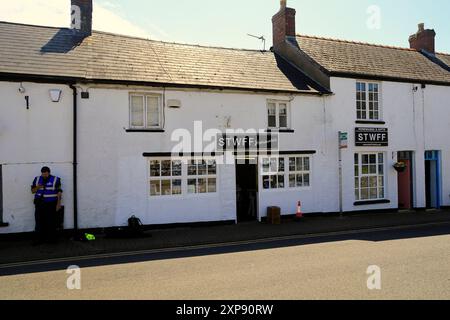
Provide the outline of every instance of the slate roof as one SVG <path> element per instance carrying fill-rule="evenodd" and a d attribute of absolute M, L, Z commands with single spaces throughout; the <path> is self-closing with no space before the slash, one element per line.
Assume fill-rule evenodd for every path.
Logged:
<path fill-rule="evenodd" d="M 272 91 L 317 93 L 324 90 L 280 57 L 269 51 L 263 51 L 219 48 L 161 42 L 94 31 L 92 36 L 85 39 L 80 43 L 76 43 L 69 28 L 56 28 L 0 22 L 0 73 L 84 79 L 133 82 L 157 84 L 170 84 L 174 86 L 188 86 Z"/>
<path fill-rule="evenodd" d="M 329 75 L 355 77 L 368 77 L 397 80 L 408 82 L 423 82 L 450 85 L 450 73 L 437 64 L 432 61 L 416 50 L 340 40 L 307 36 L 299 34 L 296 38 L 298 46 L 311 58 L 322 66 Z M 450 56 L 446 55 L 440 55 L 448 62 Z"/>
<path fill-rule="evenodd" d="M 437 53 L 436 56 L 438 58 L 443 62 L 449 67 L 450 67 L 450 56 L 449 54 Z"/>

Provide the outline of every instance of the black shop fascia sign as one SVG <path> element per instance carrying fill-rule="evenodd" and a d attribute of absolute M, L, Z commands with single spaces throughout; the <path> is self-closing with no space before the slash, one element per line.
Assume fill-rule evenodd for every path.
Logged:
<path fill-rule="evenodd" d="M 363 128 L 359 127 L 355 129 L 355 139 L 357 147 L 364 146 L 381 147 L 385 147 L 389 146 L 389 136 L 387 128 Z"/>

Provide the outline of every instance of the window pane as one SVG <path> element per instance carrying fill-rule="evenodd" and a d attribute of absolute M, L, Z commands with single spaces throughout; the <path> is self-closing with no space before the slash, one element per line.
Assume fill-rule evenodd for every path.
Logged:
<path fill-rule="evenodd" d="M 378 181 L 377 177 L 370 177 L 369 180 L 369 187 L 373 188 L 377 188 L 377 185 Z"/>
<path fill-rule="evenodd" d="M 361 200 L 368 200 L 369 198 L 369 189 L 365 188 L 364 188 L 362 189 L 361 190 Z"/>
<path fill-rule="evenodd" d="M 291 188 L 295 188 L 296 186 L 296 175 L 294 174 L 290 174 L 289 177 L 289 187 Z"/>
<path fill-rule="evenodd" d="M 369 174 L 369 166 L 367 165 L 363 165 L 362 168 L 362 174 L 365 175 Z"/>
<path fill-rule="evenodd" d="M 161 163 L 161 176 L 162 176 L 166 177 L 171 176 L 171 160 L 163 160 Z"/>
<path fill-rule="evenodd" d="M 181 176 L 182 174 L 182 161 L 177 160 L 172 162 L 172 176 Z"/>
<path fill-rule="evenodd" d="M 270 128 L 275 128 L 276 126 L 276 105 L 273 103 L 269 103 L 268 106 L 268 124 Z"/>
<path fill-rule="evenodd" d="M 198 193 L 207 193 L 207 179 L 198 179 Z"/>
<path fill-rule="evenodd" d="M 289 158 L 289 171 L 292 172 L 296 171 L 296 158 Z"/>
<path fill-rule="evenodd" d="M 271 158 L 270 161 L 270 172 L 273 173 L 277 173 L 278 171 L 278 162 L 277 158 Z"/>
<path fill-rule="evenodd" d="M 268 189 L 270 189 L 270 176 L 263 176 L 263 188 L 267 190 Z"/>
<path fill-rule="evenodd" d="M 160 161 L 158 160 L 152 160 L 150 163 L 150 173 L 151 177 L 159 177 L 160 175 Z"/>
<path fill-rule="evenodd" d="M 377 172 L 377 166 L 375 165 L 371 165 L 370 164 L 369 169 L 370 174 L 376 174 Z"/>
<path fill-rule="evenodd" d="M 385 197 L 384 192 L 384 188 L 380 188 L 379 191 L 379 199 L 383 199 Z"/>
<path fill-rule="evenodd" d="M 285 104 L 280 104 L 279 107 L 279 126 L 282 128 L 287 128 L 287 105 Z"/>
<path fill-rule="evenodd" d="M 384 187 L 384 177 L 379 177 L 378 180 L 378 186 L 380 187 Z"/>
<path fill-rule="evenodd" d="M 278 172 L 285 172 L 285 159 L 283 158 L 279 158 Z"/>
<path fill-rule="evenodd" d="M 195 160 L 189 160 L 188 167 L 188 175 L 197 175 L 197 164 Z"/>
<path fill-rule="evenodd" d="M 161 183 L 161 194 L 166 196 L 167 195 L 171 195 L 171 180 L 162 180 Z"/>
<path fill-rule="evenodd" d="M 278 175 L 278 186 L 276 187 L 281 188 L 285 188 L 285 183 L 284 179 L 285 181 L 284 175 Z"/>
<path fill-rule="evenodd" d="M 269 128 L 276 128 L 276 116 L 269 116 L 268 119 L 268 124 Z"/>
<path fill-rule="evenodd" d="M 208 174 L 211 175 L 215 175 L 217 171 L 216 162 L 215 160 L 208 160 Z"/>
<path fill-rule="evenodd" d="M 303 175 L 301 174 L 297 174 L 296 178 L 297 182 L 297 187 L 303 187 Z"/>
<path fill-rule="evenodd" d="M 281 128 L 288 128 L 287 121 L 287 117 L 285 116 L 280 116 L 279 121 L 280 125 L 278 126 Z"/>
<path fill-rule="evenodd" d="M 307 157 L 305 157 L 304 160 L 304 171 L 309 171 L 310 169 L 310 159 Z"/>
<path fill-rule="evenodd" d="M 354 182 L 355 180 L 355 189 L 359 189 L 359 178 L 355 178 Z"/>
<path fill-rule="evenodd" d="M 199 160 L 198 165 L 198 175 L 207 175 L 207 166 L 206 161 L 203 160 Z"/>
<path fill-rule="evenodd" d="M 270 177 L 270 188 L 272 189 L 276 189 L 277 187 L 277 176 L 273 176 L 275 175 L 271 176 Z"/>
<path fill-rule="evenodd" d="M 369 186 L 369 181 L 368 177 L 362 177 L 361 180 L 361 188 L 368 188 Z"/>
<path fill-rule="evenodd" d="M 300 158 L 296 158 L 296 171 L 303 171 L 303 159 L 299 157 Z"/>
<path fill-rule="evenodd" d="M 160 182 L 159 180 L 155 180 L 150 182 L 150 195 L 153 196 L 157 196 L 161 195 Z"/>
<path fill-rule="evenodd" d="M 172 194 L 175 195 L 181 195 L 182 193 L 182 180 L 172 180 Z"/>
<path fill-rule="evenodd" d="M 363 156 L 362 154 L 362 164 L 369 164 L 369 155 L 364 154 Z"/>
<path fill-rule="evenodd" d="M 360 200 L 359 195 L 359 189 L 356 189 L 355 192 L 355 200 L 358 201 Z"/>
<path fill-rule="evenodd" d="M 377 188 L 371 188 L 370 191 L 370 199 L 377 199 L 378 197 L 378 195 Z"/>
<path fill-rule="evenodd" d="M 303 183 L 304 187 L 309 187 L 310 185 L 310 175 L 308 174 L 304 174 L 303 177 Z"/>
<path fill-rule="evenodd" d="M 143 96 L 132 96 L 131 99 L 131 126 L 136 127 L 143 127 L 144 125 L 144 101 Z"/>
<path fill-rule="evenodd" d="M 159 98 L 157 97 L 153 97 L 149 96 L 148 98 L 147 96 L 147 126 L 150 127 L 155 127 L 159 126 L 160 121 L 159 120 Z"/>
<path fill-rule="evenodd" d="M 269 173 L 270 171 L 270 162 L 269 158 L 264 158 L 263 161 L 263 172 L 265 173 Z"/>
<path fill-rule="evenodd" d="M 209 178 L 208 181 L 208 193 L 215 193 L 217 188 L 216 185 L 216 178 Z"/>
<path fill-rule="evenodd" d="M 197 193 L 197 180 L 195 179 L 188 179 L 188 192 L 189 194 L 193 194 Z"/>

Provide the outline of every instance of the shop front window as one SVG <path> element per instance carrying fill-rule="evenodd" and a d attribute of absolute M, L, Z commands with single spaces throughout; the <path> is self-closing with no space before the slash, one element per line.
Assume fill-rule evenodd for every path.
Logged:
<path fill-rule="evenodd" d="M 357 153 L 354 160 L 355 184 L 355 197 L 356 201 L 377 200 L 383 200 L 385 197 L 385 174 L 384 153 Z"/>

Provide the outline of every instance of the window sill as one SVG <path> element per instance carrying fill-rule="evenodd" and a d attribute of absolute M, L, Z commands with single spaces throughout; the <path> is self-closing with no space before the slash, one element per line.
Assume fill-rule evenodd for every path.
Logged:
<path fill-rule="evenodd" d="M 266 129 L 265 131 L 268 133 L 295 133 L 295 130 L 291 129 L 277 129 L 273 128 L 275 129 Z"/>
<path fill-rule="evenodd" d="M 126 129 L 124 130 L 128 133 L 163 133 L 166 131 L 163 129 Z"/>
<path fill-rule="evenodd" d="M 385 121 L 377 120 L 358 120 L 357 119 L 356 124 L 368 124 L 381 125 L 385 125 L 386 123 Z"/>
<path fill-rule="evenodd" d="M 0 228 L 5 227 L 9 227 L 9 223 L 0 223 Z"/>
<path fill-rule="evenodd" d="M 391 201 L 386 199 L 384 200 L 376 200 L 362 201 L 358 201 L 354 203 L 354 206 L 361 206 L 370 205 L 383 204 L 387 204 L 391 203 Z"/>

